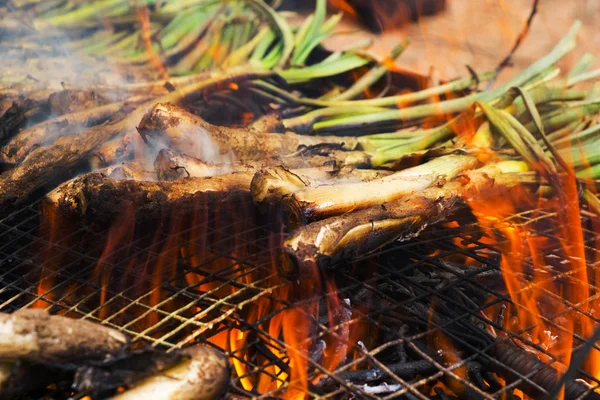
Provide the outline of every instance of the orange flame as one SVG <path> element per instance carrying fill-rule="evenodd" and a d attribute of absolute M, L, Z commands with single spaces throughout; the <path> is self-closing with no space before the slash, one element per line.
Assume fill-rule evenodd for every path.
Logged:
<path fill-rule="evenodd" d="M 31 307 L 41 309 L 48 307 L 49 303 L 41 298 L 43 296 L 51 300 L 54 296 L 51 291 L 51 290 L 54 285 L 54 277 L 52 272 L 49 272 L 55 270 L 55 249 L 53 244 L 56 243 L 59 226 L 57 221 L 58 217 L 56 211 L 48 204 L 44 203 L 42 211 L 41 232 L 47 232 L 49 244 L 45 251 L 44 262 L 41 269 L 39 283 L 36 290 L 36 294 L 38 298 Z"/>
<path fill-rule="evenodd" d="M 92 281 L 99 281 L 100 285 L 99 318 L 104 319 L 107 315 L 108 309 L 104 306 L 107 300 L 107 287 L 112 271 L 110 266 L 115 251 L 121 248 L 123 242 L 128 243 L 131 241 L 133 233 L 133 222 L 134 220 L 131 209 L 126 208 L 118 222 L 114 223 L 110 231 L 106 244 L 97 264 L 92 274 Z"/>
<path fill-rule="evenodd" d="M 322 287 L 318 279 L 307 284 L 305 288 L 298 288 L 280 278 L 276 271 L 277 249 L 281 241 L 282 231 L 272 232 L 268 239 L 269 250 L 266 258 L 271 262 L 271 270 L 254 270 L 250 273 L 243 273 L 234 278 L 236 284 L 226 284 L 214 277 L 226 270 L 227 275 L 245 271 L 238 262 L 255 253 L 257 249 L 251 247 L 253 231 L 248 229 L 247 217 L 254 210 L 245 210 L 236 203 L 227 201 L 216 203 L 200 197 L 197 201 L 191 216 L 184 211 L 174 210 L 162 221 L 168 228 L 167 232 L 155 231 L 148 255 L 133 257 L 129 262 L 123 280 L 134 279 L 133 270 L 152 278 L 133 282 L 143 307 L 139 311 L 132 310 L 136 331 L 147 337 L 163 339 L 162 333 L 154 332 L 172 314 L 186 308 L 185 316 L 198 321 L 211 320 L 207 326 L 199 328 L 188 327 L 186 338 L 178 342 L 187 344 L 199 337 L 227 352 L 236 375 L 245 390 L 264 394 L 277 391 L 286 399 L 307 399 L 309 370 L 308 351 L 312 344 L 311 333 L 314 323 L 307 317 L 319 314 L 318 297 L 294 307 L 285 306 L 285 302 L 300 299 L 312 299 L 315 289 Z M 117 306 L 108 296 L 117 277 L 111 267 L 118 263 L 116 254 L 136 236 L 135 214 L 126 210 L 112 226 L 92 278 L 100 288 L 98 319 L 111 318 Z M 352 335 L 350 328 L 339 315 L 340 302 L 333 282 L 326 282 L 329 295 L 325 305 L 330 327 L 336 326 L 333 336 L 326 338 L 328 351 L 323 357 L 323 366 L 330 370 L 335 369 L 347 356 L 347 343 Z M 178 277 L 180 260 L 190 269 L 181 279 L 191 288 L 216 301 L 225 301 L 219 317 L 211 317 L 207 308 L 196 304 L 177 305 L 174 300 L 166 301 L 170 294 L 165 291 L 163 284 Z M 247 288 L 251 286 L 263 287 L 272 291 L 260 291 L 249 300 L 237 300 L 248 294 Z M 254 348 L 256 339 L 260 339 L 263 347 L 271 356 L 260 353 Z M 259 373 L 250 365 L 255 365 L 265 372 Z M 272 362 L 274 357 L 287 365 Z M 226 243 L 227 250 L 220 247 L 219 243 Z M 220 222 L 226 220 L 234 222 L 230 225 Z M 231 317 L 239 314 L 239 320 Z"/>
<path fill-rule="evenodd" d="M 535 229 L 526 224 L 519 224 L 505 220 L 507 216 L 515 214 L 526 205 L 536 204 L 535 198 L 519 188 L 508 198 L 497 198 L 487 202 L 471 202 L 470 206 L 482 227 L 488 231 L 494 232 L 494 243 L 501 251 L 501 272 L 512 303 L 509 317 L 504 319 L 504 328 L 531 344 L 539 346 L 559 362 L 549 364 L 561 374 L 570 363 L 574 334 L 588 339 L 593 333 L 592 319 L 583 315 L 590 311 L 590 290 L 576 182 L 571 176 L 562 180 L 561 185 L 567 204 L 559 200 L 549 201 L 537 200 L 538 206 L 548 210 L 555 210 L 551 237 L 540 236 Z M 585 370 L 597 378 L 600 366 L 600 352 L 594 350 L 586 361 Z M 553 248 L 551 244 L 559 244 L 564 254 L 561 265 L 554 265 L 547 251 Z M 542 361 L 549 362 L 548 356 L 542 352 L 535 352 Z M 552 237 L 558 238 L 558 243 L 552 243 Z"/>

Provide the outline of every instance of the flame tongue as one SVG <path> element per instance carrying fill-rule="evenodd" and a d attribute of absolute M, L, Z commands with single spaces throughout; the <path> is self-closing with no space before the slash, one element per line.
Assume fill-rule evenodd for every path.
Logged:
<path fill-rule="evenodd" d="M 510 316 L 504 318 L 504 328 L 522 340 L 524 346 L 561 373 L 565 371 L 570 362 L 574 343 L 574 337 L 589 338 L 593 335 L 592 310 L 589 302 L 590 288 L 578 198 L 577 184 L 571 176 L 561 179 L 562 200 L 538 200 L 539 210 L 527 215 L 527 223 L 519 224 L 516 219 L 506 220 L 507 216 L 515 215 L 527 205 L 535 204 L 535 198 L 519 189 L 510 199 L 496 199 L 488 203 L 469 204 L 482 227 L 494 233 L 492 244 L 501 250 L 501 272 L 512 303 L 508 310 Z M 600 352 L 593 350 L 583 367 L 590 375 L 598 378 L 600 371 Z M 539 234 L 538 230 L 542 223 L 546 224 Z M 539 347 L 544 351 L 537 351 L 534 347 Z"/>

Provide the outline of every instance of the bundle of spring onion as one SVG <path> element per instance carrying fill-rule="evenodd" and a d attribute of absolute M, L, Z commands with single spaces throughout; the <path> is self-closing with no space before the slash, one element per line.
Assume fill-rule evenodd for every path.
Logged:
<path fill-rule="evenodd" d="M 266 69 L 278 68 L 288 82 L 301 82 L 311 78 L 335 75 L 367 64 L 370 60 L 354 51 L 333 54 L 317 63 L 309 59 L 323 40 L 331 34 L 341 18 L 341 13 L 327 18 L 325 0 L 318 0 L 314 14 L 308 17 L 302 25 L 293 27 L 288 22 L 288 15 L 279 12 L 262 0 L 238 0 L 222 2 L 214 0 L 168 1 L 145 0 L 134 2 L 126 0 L 107 0 L 88 2 L 50 0 L 45 2 L 15 1 L 23 11 L 34 10 L 36 17 L 32 23 L 35 28 L 49 34 L 58 31 L 78 38 L 84 31 L 86 36 L 70 43 L 71 47 L 96 56 L 104 56 L 118 62 L 143 64 L 148 63 L 164 67 L 172 75 L 187 74 L 212 69 L 225 69 L 243 65 Z M 352 49 L 359 50 L 369 43 L 360 43 Z"/>
<path fill-rule="evenodd" d="M 289 175 L 279 174 L 275 178 L 269 170 L 257 172 L 251 188 L 255 200 L 261 202 L 276 196 L 283 205 L 291 235 L 283 244 L 284 250 L 280 271 L 290 279 L 312 274 L 315 267 L 325 267 L 373 252 L 392 241 L 409 239 L 420 233 L 425 227 L 441 220 L 461 206 L 505 193 L 509 188 L 531 180 L 534 172 L 547 182 L 553 192 L 567 202 L 564 186 L 578 183 L 585 200 L 592 210 L 599 211 L 597 198 L 591 191 L 598 176 L 598 150 L 600 127 L 597 123 L 600 102 L 597 86 L 587 91 L 573 89 L 578 83 L 600 76 L 600 70 L 590 71 L 592 60 L 588 54 L 564 77 L 559 77 L 555 63 L 574 47 L 574 41 L 578 26 L 577 22 L 566 36 L 549 54 L 526 69 L 511 81 L 495 89 L 441 102 L 367 113 L 356 116 L 335 116 L 313 123 L 310 130 L 314 133 L 348 133 L 358 129 L 368 131 L 385 125 L 403 128 L 397 132 L 359 136 L 358 141 L 371 167 L 386 165 L 393 169 L 401 158 L 420 156 L 424 163 L 369 182 L 335 183 L 327 185 L 285 185 L 278 181 L 290 180 Z M 349 103 L 381 107 L 392 104 L 392 97 L 358 101 Z M 450 121 L 427 129 L 419 127 L 429 119 L 451 117 Z M 283 124 L 292 129 L 302 125 L 296 121 L 309 119 L 310 113 L 290 122 L 285 120 Z M 320 113 L 327 108 L 321 108 L 311 113 Z"/>
<path fill-rule="evenodd" d="M 128 106 L 118 117 L 107 118 L 96 109 L 97 119 L 90 126 L 71 127 L 57 138 L 44 142 L 44 125 L 34 132 L 40 139 L 26 141 L 29 151 L 12 151 L 14 168 L 0 176 L 0 204 L 18 201 L 60 174 L 89 159 L 93 170 L 59 186 L 47 198 L 60 209 L 82 214 L 104 201 L 107 194 L 150 209 L 208 193 L 224 196 L 229 191 L 251 195 L 256 203 L 282 204 L 290 236 L 285 242 L 281 273 L 294 279 L 317 267 L 325 267 L 372 252 L 395 240 L 407 240 L 469 202 L 500 194 L 522 182 L 543 181 L 545 189 L 564 196 L 563 183 L 566 179 L 581 185 L 583 198 L 593 210 L 600 211 L 592 184 L 600 172 L 598 155 L 600 95 L 597 85 L 583 86 L 600 76 L 600 71 L 592 69 L 594 58 L 588 54 L 564 77 L 555 65 L 574 48 L 578 22 L 549 53 L 504 84 L 478 92 L 477 85 L 496 78 L 494 71 L 413 92 L 368 98 L 364 95 L 379 84 L 388 72 L 387 63 L 377 63 L 353 81 L 342 78 L 373 61 L 355 48 L 319 59 L 317 47 L 332 30 L 338 17 L 326 19 L 325 0 L 319 0 L 314 14 L 297 27 L 290 27 L 285 16 L 260 0 L 168 2 L 145 1 L 151 28 L 149 46 L 140 47 L 138 40 L 145 30 L 128 31 L 132 21 L 142 21 L 127 1 L 105 0 L 84 5 L 67 1 L 51 1 L 34 23 L 43 29 L 89 30 L 97 26 L 97 15 L 112 28 L 108 33 L 102 29 L 75 45 L 130 63 L 150 63 L 153 53 L 170 72 L 194 74 L 159 82 L 120 87 Z M 254 118 L 253 122 L 234 127 L 223 126 L 203 118 L 214 99 Z M 153 165 L 132 164 L 130 160 L 138 158 L 130 143 L 139 137 L 156 160 Z M 56 118 L 79 122 L 82 116 L 70 113 Z M 396 47 L 388 59 L 398 58 L 405 44 Z M 42 7 L 41 3 L 23 0 L 23 7 Z M 224 69 L 209 74 L 198 71 L 213 67 Z M 313 84 L 314 79 L 333 76 L 337 78 Z M 116 172 L 115 164 L 124 161 L 129 163 Z M 166 82 L 173 90 L 165 93 L 163 86 Z M 20 136 L 33 134 L 24 129 Z"/>

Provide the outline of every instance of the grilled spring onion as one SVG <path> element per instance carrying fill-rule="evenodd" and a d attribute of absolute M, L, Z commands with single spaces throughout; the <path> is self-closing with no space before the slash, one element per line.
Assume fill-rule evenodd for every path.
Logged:
<path fill-rule="evenodd" d="M 138 126 L 138 130 L 147 143 L 158 141 L 176 151 L 189 155 L 196 155 L 204 161 L 218 161 L 225 157 L 229 157 L 227 153 L 231 152 L 234 157 L 245 160 L 258 160 L 273 156 L 289 154 L 297 151 L 299 146 L 312 146 L 327 143 L 335 144 L 346 150 L 353 150 L 358 145 L 355 137 L 323 137 L 299 135 L 289 132 L 284 134 L 272 133 L 263 127 L 230 128 L 212 125 L 197 116 L 171 104 L 164 103 L 157 105 L 145 115 Z"/>
<path fill-rule="evenodd" d="M 204 346 L 195 346 L 181 351 L 182 359 L 174 365 L 153 376 L 147 378 L 138 384 L 122 393 L 111 398 L 115 400 L 137 400 L 143 398 L 159 400 L 209 400 L 221 398 L 228 386 L 230 373 L 227 358 L 215 349 Z"/>
<path fill-rule="evenodd" d="M 143 116 L 157 102 L 178 102 L 227 85 L 233 82 L 237 83 L 262 77 L 273 77 L 275 73 L 268 71 L 237 71 L 233 70 L 223 74 L 218 74 L 208 79 L 191 83 L 180 88 L 175 92 L 166 94 L 155 100 L 151 100 L 142 104 L 121 119 L 104 126 L 94 126 L 79 134 L 60 137 L 51 144 L 45 147 L 35 149 L 16 167 L 0 176 L 0 207 L 15 205 L 25 201 L 29 195 L 50 182 L 58 175 L 68 172 L 78 165 L 82 160 L 87 159 L 98 146 L 133 129 Z"/>
<path fill-rule="evenodd" d="M 52 316 L 43 310 L 23 309 L 12 314 L 0 313 L 0 361 L 9 361 L 26 360 L 43 363 L 58 363 L 84 359 L 100 361 L 112 356 L 116 357 L 124 353 L 130 344 L 127 337 L 119 331 L 97 324 L 88 321 L 57 316 Z"/>
<path fill-rule="evenodd" d="M 407 240 L 418 235 L 427 226 L 440 221 L 464 205 L 465 200 L 472 201 L 501 194 L 504 190 L 520 183 L 514 174 L 528 169 L 527 164 L 519 161 L 504 161 L 464 173 L 442 186 L 434 186 L 416 193 L 365 209 L 311 223 L 298 229 L 283 244 L 282 260 L 279 264 L 280 274 L 289 279 L 296 279 L 306 277 L 313 273 L 315 268 L 325 268 L 330 267 L 343 260 L 349 260 L 375 251 L 385 245 L 397 240 Z"/>
<path fill-rule="evenodd" d="M 283 199 L 288 227 L 293 229 L 304 223 L 329 217 L 391 201 L 411 193 L 420 191 L 434 185 L 442 185 L 464 171 L 475 168 L 480 164 L 477 158 L 470 155 L 452 154 L 437 158 L 418 166 L 406 169 L 388 176 L 367 182 L 340 184 L 314 187 L 297 191 Z"/>
<path fill-rule="evenodd" d="M 268 168 L 262 169 L 256 172 L 252 180 L 250 188 L 254 202 L 257 203 L 275 203 L 280 202 L 281 198 L 308 187 L 314 187 L 325 184 L 332 185 L 346 183 L 350 181 L 363 182 L 369 181 L 390 175 L 393 172 L 385 170 L 345 168 L 340 169 L 322 168 L 314 168 L 308 173 L 301 170 L 291 170 L 280 166 L 278 167 Z"/>
<path fill-rule="evenodd" d="M 235 172 L 254 172 L 263 168 L 278 166 L 283 168 L 300 169 L 306 170 L 306 174 L 321 182 L 326 181 L 325 177 L 342 176 L 349 176 L 358 177 L 359 172 L 365 176 L 386 176 L 385 171 L 378 172 L 373 170 L 356 170 L 352 168 L 342 168 L 345 162 L 353 152 L 330 152 L 326 155 L 312 155 L 305 157 L 301 155 L 285 157 L 275 157 L 254 161 L 209 162 L 168 149 L 161 149 L 155 159 L 154 166 L 158 179 L 171 180 L 189 177 L 203 177 L 219 175 Z"/>
<path fill-rule="evenodd" d="M 197 200 L 206 198 L 216 200 L 235 197 L 236 193 L 249 198 L 249 187 L 254 174 L 249 172 L 241 172 L 211 177 L 180 179 L 172 181 L 146 181 L 127 179 L 114 179 L 102 171 L 86 173 L 62 184 L 47 195 L 46 200 L 61 216 L 69 218 L 80 218 L 88 215 L 110 219 L 118 214 L 125 208 L 135 205 L 136 218 L 149 221 L 160 220 L 163 211 L 175 207 L 182 211 L 193 211 L 198 204 Z"/>
<path fill-rule="evenodd" d="M 0 162 L 15 164 L 21 162 L 32 150 L 50 143 L 58 137 L 71 134 L 84 129 L 88 126 L 95 125 L 111 118 L 117 118 L 127 112 L 132 110 L 148 98 L 137 97 L 133 97 L 124 102 L 113 103 L 96 107 L 90 110 L 79 111 L 54 118 L 33 126 L 20 132 L 16 135 L 5 145 L 0 150 Z"/>

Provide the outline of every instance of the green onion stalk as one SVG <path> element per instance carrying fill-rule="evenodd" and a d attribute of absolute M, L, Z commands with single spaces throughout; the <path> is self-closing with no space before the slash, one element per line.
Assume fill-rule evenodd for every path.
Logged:
<path fill-rule="evenodd" d="M 299 27 L 291 27 L 283 13 L 278 12 L 262 0 L 235 0 L 224 2 L 216 0 L 198 0 L 182 2 L 163 2 L 156 0 L 143 0 L 135 3 L 125 0 L 101 0 L 87 3 L 74 2 L 65 7 L 51 7 L 35 19 L 36 29 L 49 32 L 59 30 L 76 35 L 79 31 L 97 29 L 97 33 L 71 43 L 74 48 L 96 55 L 101 54 L 121 63 L 145 64 L 151 62 L 151 53 L 157 54 L 171 75 L 183 75 L 210 69 L 222 69 L 249 65 L 254 68 L 275 69 L 290 83 L 298 83 L 344 73 L 369 64 L 372 60 L 353 51 L 335 53 L 324 61 L 312 60 L 311 56 L 326 38 L 331 35 L 341 19 L 341 13 L 327 18 L 326 0 L 318 0 L 313 14 Z M 150 32 L 143 32 L 137 10 L 147 7 L 150 17 Z M 378 79 L 384 72 L 380 69 L 362 81 L 366 87 Z M 140 38 L 149 33 L 151 41 L 150 53 Z M 345 94 L 340 100 L 352 98 L 351 92 Z M 131 23 L 137 27 L 131 32 Z"/>

